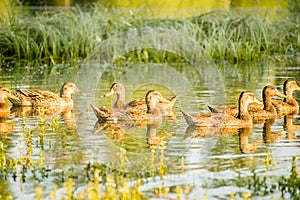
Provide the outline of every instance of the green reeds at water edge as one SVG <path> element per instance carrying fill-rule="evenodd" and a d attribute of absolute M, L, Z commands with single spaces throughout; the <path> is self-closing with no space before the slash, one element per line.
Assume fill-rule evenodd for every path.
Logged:
<path fill-rule="evenodd" d="M 165 28 L 180 32 L 183 35 L 199 44 L 210 55 L 212 59 L 231 60 L 255 60 L 267 55 L 295 54 L 299 52 L 300 46 L 300 41 L 299 37 L 300 33 L 300 19 L 299 15 L 289 16 L 285 19 L 277 20 L 252 16 L 243 16 L 234 14 L 227 11 L 212 11 L 199 16 L 183 19 L 146 19 L 134 14 L 122 15 L 115 11 L 109 9 L 105 9 L 95 5 L 89 9 L 82 9 L 78 8 L 69 10 L 33 15 L 22 16 L 17 14 L 10 18 L 9 24 L 0 19 L 0 60 L 5 61 L 22 61 L 39 64 L 44 63 L 76 62 L 89 56 L 101 42 L 121 32 L 136 28 L 150 27 L 155 28 Z M 125 58 L 130 61 L 144 60 L 148 61 L 157 62 L 173 61 L 178 62 L 178 56 L 163 53 L 153 50 L 145 53 L 136 52 L 127 54 Z"/>

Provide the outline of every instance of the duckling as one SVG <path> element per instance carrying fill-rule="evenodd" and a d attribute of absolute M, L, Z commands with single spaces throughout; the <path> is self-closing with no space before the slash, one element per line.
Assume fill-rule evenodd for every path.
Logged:
<path fill-rule="evenodd" d="M 61 87 L 60 95 L 58 95 L 49 91 L 41 90 L 17 90 L 15 96 L 18 97 L 18 100 L 13 99 L 9 98 L 10 102 L 15 106 L 22 106 L 41 107 L 45 107 L 58 106 L 62 108 L 73 108 L 73 105 L 72 94 L 76 93 L 77 94 L 83 95 L 83 94 L 77 87 L 74 83 L 68 82 L 63 84 L 62 89 Z"/>
<path fill-rule="evenodd" d="M 272 100 L 272 103 L 278 112 L 282 115 L 291 114 L 289 113 L 294 113 L 298 112 L 298 102 L 294 99 L 292 95 L 294 91 L 298 90 L 299 92 L 300 88 L 295 80 L 286 80 L 284 83 L 283 87 L 284 95 L 286 95 L 286 97 L 283 101 L 277 100 Z"/>
<path fill-rule="evenodd" d="M 9 117 L 10 112 L 10 108 L 9 107 L 6 103 L 5 101 L 6 97 L 8 100 L 8 98 L 16 100 L 18 100 L 18 98 L 11 94 L 11 92 L 6 88 L 4 88 L 0 87 L 0 117 L 1 119 L 5 119 Z"/>
<path fill-rule="evenodd" d="M 161 114 L 160 109 L 157 108 L 157 103 L 161 101 L 166 101 L 159 92 L 154 90 L 150 90 L 146 95 L 145 100 L 147 106 L 147 110 L 146 111 L 142 108 L 143 109 L 132 109 L 120 110 L 112 108 L 113 109 L 102 108 L 98 108 L 92 105 L 91 106 L 95 114 L 100 122 L 110 121 L 114 122 L 123 121 L 146 121 L 157 120 L 161 120 Z"/>
<path fill-rule="evenodd" d="M 228 127 L 234 126 L 238 127 L 251 126 L 252 124 L 252 119 L 247 109 L 249 104 L 253 102 L 256 102 L 257 100 L 252 92 L 247 91 L 241 93 L 239 98 L 238 105 L 238 115 L 235 117 L 226 113 L 222 113 L 200 114 L 189 114 L 181 110 L 182 113 L 185 119 L 189 126 L 207 126 Z"/>
<path fill-rule="evenodd" d="M 128 103 L 125 102 L 125 87 L 120 83 L 113 83 L 109 91 L 109 92 L 102 96 L 100 97 L 107 97 L 112 95 L 115 94 L 117 95 L 117 98 L 113 106 L 113 108 L 121 110 L 130 109 L 136 109 L 140 110 L 144 109 L 145 111 L 147 110 L 147 106 L 145 100 L 134 100 Z M 166 99 L 162 98 L 164 100 L 158 102 L 157 107 L 161 109 L 163 112 L 163 114 L 170 115 L 172 114 L 166 114 L 169 113 L 168 110 L 172 110 L 172 108 L 174 105 L 177 99 L 177 96 L 174 96 L 174 97 Z"/>
<path fill-rule="evenodd" d="M 264 87 L 262 94 L 263 103 L 262 105 L 260 101 L 254 101 L 256 102 L 250 104 L 248 108 L 248 110 L 251 116 L 254 117 L 274 118 L 277 116 L 277 112 L 275 108 L 272 104 L 272 102 L 271 98 L 274 96 L 278 96 L 283 98 L 287 97 L 279 92 L 274 86 L 270 85 Z M 234 105 L 230 105 L 228 106 L 217 106 L 215 107 L 209 106 L 209 109 L 214 113 L 220 113 L 225 111 L 228 114 L 235 116 L 238 114 L 238 107 Z"/>

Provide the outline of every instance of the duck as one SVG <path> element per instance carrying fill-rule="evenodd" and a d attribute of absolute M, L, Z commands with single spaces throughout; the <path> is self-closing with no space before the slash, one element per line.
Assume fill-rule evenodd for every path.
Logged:
<path fill-rule="evenodd" d="M 6 102 L 5 99 L 9 99 L 7 98 L 18 100 L 18 98 L 16 96 L 12 95 L 9 89 L 2 87 L 0 87 L 0 118 L 1 120 L 4 119 L 8 118 L 10 114 L 10 110 L 9 106 Z"/>
<path fill-rule="evenodd" d="M 117 97 L 117 98 L 113 106 L 114 109 L 124 110 L 127 109 L 133 109 L 142 110 L 142 109 L 146 111 L 147 109 L 146 101 L 144 100 L 134 100 L 130 102 L 126 103 L 125 98 L 125 87 L 120 83 L 113 83 L 109 91 L 105 94 L 101 96 L 101 98 L 110 96 L 116 93 Z M 170 114 L 169 110 L 173 110 L 172 109 L 176 101 L 178 96 L 177 95 L 170 98 L 164 99 L 166 98 L 161 98 L 164 100 L 160 100 L 157 104 L 157 107 L 161 109 L 165 115 L 169 116 Z"/>
<path fill-rule="evenodd" d="M 299 91 L 300 89 L 300 88 L 295 80 L 292 80 L 288 79 L 284 82 L 283 87 L 283 92 L 286 97 L 283 101 L 277 100 L 272 100 L 272 103 L 275 108 L 276 108 L 277 112 L 281 114 L 281 115 L 285 115 L 293 113 L 298 113 L 298 103 L 296 99 L 294 98 L 293 97 L 293 92 L 295 91 Z"/>
<path fill-rule="evenodd" d="M 162 97 L 161 93 L 155 90 L 149 90 L 146 95 L 145 97 L 145 101 L 147 106 L 147 110 L 141 109 L 131 109 L 121 110 L 113 108 L 99 108 L 93 105 L 90 106 L 93 110 L 99 122 L 106 122 L 111 121 L 109 122 L 128 121 L 146 121 L 157 120 L 161 120 L 162 115 L 160 110 L 157 106 L 158 102 L 163 102 L 167 101 Z"/>
<path fill-rule="evenodd" d="M 252 126 L 252 118 L 248 111 L 248 106 L 250 103 L 258 101 L 252 92 L 248 91 L 246 91 L 241 93 L 239 98 L 238 105 L 238 114 L 237 116 L 233 116 L 229 114 L 225 113 L 220 113 L 198 114 L 189 114 L 182 110 L 181 111 L 185 120 L 189 126 L 201 126 L 222 127 L 237 127 Z"/>
<path fill-rule="evenodd" d="M 14 106 L 18 106 L 39 107 L 48 107 L 57 106 L 61 108 L 67 108 L 65 109 L 73 108 L 73 105 L 72 94 L 76 93 L 77 94 L 84 95 L 77 87 L 74 83 L 70 82 L 65 82 L 61 88 L 60 95 L 54 93 L 49 91 L 43 90 L 22 90 L 18 89 L 15 95 L 19 99 L 17 100 L 10 98 L 8 98 L 13 105 Z"/>
<path fill-rule="evenodd" d="M 275 86 L 271 85 L 268 85 L 263 88 L 262 95 L 262 102 L 258 101 L 252 102 L 254 103 L 249 104 L 248 109 L 249 112 L 252 118 L 256 117 L 269 118 L 276 118 L 277 116 L 277 112 L 275 107 L 273 106 L 271 97 L 276 96 L 280 97 L 285 98 L 287 96 L 280 93 L 279 92 Z M 234 105 L 230 105 L 226 106 L 218 106 L 214 107 L 212 106 L 208 106 L 211 112 L 214 113 L 221 113 L 225 111 L 227 114 L 235 116 L 238 115 L 238 106 Z"/>

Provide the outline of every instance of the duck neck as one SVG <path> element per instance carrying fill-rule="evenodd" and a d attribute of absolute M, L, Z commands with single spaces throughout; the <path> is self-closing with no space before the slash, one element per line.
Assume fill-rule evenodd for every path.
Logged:
<path fill-rule="evenodd" d="M 147 104 L 147 113 L 151 114 L 152 116 L 152 118 L 158 119 L 162 118 L 160 117 L 162 116 L 160 111 L 159 108 L 156 107 L 156 104 Z"/>
<path fill-rule="evenodd" d="M 250 115 L 248 111 L 248 107 L 249 103 L 247 102 L 240 101 L 239 104 L 239 112 L 237 118 L 242 119 L 240 120 L 250 121 L 252 120 Z"/>
<path fill-rule="evenodd" d="M 276 113 L 276 110 L 272 103 L 271 98 L 272 97 L 265 95 L 267 94 L 263 94 L 263 98 L 264 110 L 267 111 L 274 113 Z"/>
<path fill-rule="evenodd" d="M 114 104 L 114 108 L 121 109 L 125 109 L 126 105 L 125 100 L 125 92 L 123 91 L 124 92 L 117 93 L 117 98 Z"/>
<path fill-rule="evenodd" d="M 289 104 L 294 106 L 298 106 L 298 102 L 293 98 L 292 93 L 293 95 L 293 90 L 292 90 L 285 88 L 284 89 L 284 94 L 288 97 L 284 98 L 283 102 L 285 102 Z"/>
<path fill-rule="evenodd" d="M 71 99 L 72 92 L 71 92 L 67 90 L 62 89 L 60 95 L 61 98 L 67 98 Z"/>

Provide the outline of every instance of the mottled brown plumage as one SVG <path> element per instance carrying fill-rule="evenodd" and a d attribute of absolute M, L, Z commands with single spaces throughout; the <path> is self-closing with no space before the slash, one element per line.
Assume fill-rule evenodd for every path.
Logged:
<path fill-rule="evenodd" d="M 6 88 L 4 88 L 0 87 L 0 119 L 5 119 L 9 117 L 10 111 L 9 105 L 6 104 L 5 99 L 9 99 L 8 98 L 17 100 L 18 98 L 11 94 L 11 92 Z"/>
<path fill-rule="evenodd" d="M 238 127 L 251 126 L 252 124 L 252 119 L 247 109 L 249 104 L 253 102 L 257 101 L 253 93 L 251 92 L 243 92 L 240 94 L 239 101 L 238 111 L 239 110 L 237 117 L 233 116 L 226 113 L 222 113 L 200 114 L 189 114 L 183 111 L 181 111 L 188 125 L 193 126 L 207 126 L 228 127 L 233 127 L 231 126 Z"/>
<path fill-rule="evenodd" d="M 293 113 L 298 113 L 298 102 L 293 97 L 293 92 L 295 91 L 299 91 L 300 89 L 300 88 L 296 82 L 297 81 L 291 80 L 286 80 L 284 83 L 283 87 L 284 95 L 286 95 L 286 97 L 283 101 L 277 100 L 272 100 L 272 103 L 276 109 L 278 113 L 282 114 L 280 115 L 285 115 Z"/>
<path fill-rule="evenodd" d="M 18 97 L 18 101 L 10 98 L 9 99 L 13 105 L 14 106 L 22 106 L 41 107 L 45 107 L 58 106 L 61 108 L 73 108 L 73 105 L 72 94 L 76 93 L 77 94 L 82 94 L 81 92 L 74 83 L 68 82 L 62 86 L 61 90 L 60 95 L 58 95 L 52 92 L 43 90 L 17 90 L 16 94 L 14 95 Z"/>
<path fill-rule="evenodd" d="M 274 106 L 273 106 L 271 98 L 274 96 L 278 96 L 283 98 L 287 97 L 279 92 L 274 86 L 270 85 L 264 87 L 262 94 L 263 104 L 261 104 L 257 101 L 250 104 L 249 103 L 248 110 L 252 118 L 276 118 L 277 116 L 277 112 Z M 214 113 L 222 113 L 225 109 L 226 114 L 232 115 L 235 116 L 238 114 L 238 107 L 234 105 L 230 105 L 228 106 L 218 106 L 212 107 L 214 106 L 209 106 L 209 109 Z"/>
<path fill-rule="evenodd" d="M 115 94 L 117 95 L 117 98 L 113 106 L 114 110 L 132 110 L 133 113 L 136 109 L 138 112 L 142 110 L 146 111 L 147 109 L 146 101 L 144 100 L 134 100 L 128 103 L 125 102 L 125 90 L 124 86 L 120 83 L 113 83 L 109 91 L 104 95 L 100 97 L 107 97 L 112 95 Z M 161 111 L 164 116 L 174 116 L 174 112 L 171 112 L 174 105 L 177 99 L 177 96 L 174 96 L 174 97 L 166 99 L 162 98 L 157 104 L 157 107 L 162 110 Z"/>
<path fill-rule="evenodd" d="M 159 108 L 157 108 L 157 103 L 160 101 L 164 101 L 163 97 L 161 95 L 158 91 L 150 90 L 147 94 L 145 98 L 146 106 L 147 104 L 147 108 L 146 110 L 142 108 L 140 109 L 130 109 L 122 110 L 111 108 L 113 109 L 103 108 L 99 108 L 92 105 L 91 106 L 95 114 L 100 122 L 109 121 L 115 122 L 122 121 L 148 121 L 161 119 L 161 113 Z"/>

